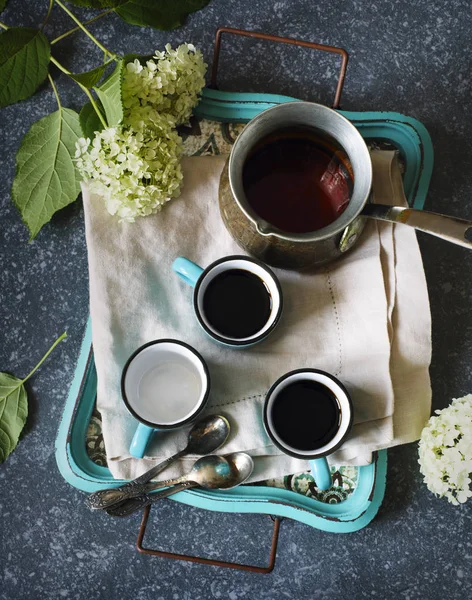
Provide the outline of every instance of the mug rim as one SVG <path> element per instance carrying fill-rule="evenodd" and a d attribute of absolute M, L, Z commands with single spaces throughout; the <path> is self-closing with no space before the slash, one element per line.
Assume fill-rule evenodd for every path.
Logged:
<path fill-rule="evenodd" d="M 135 350 L 128 358 L 123 368 L 121 378 L 121 392 L 123 401 L 126 407 L 133 417 L 143 424 L 155 429 L 164 430 L 172 430 L 177 429 L 194 420 L 205 408 L 208 400 L 211 386 L 211 381 L 209 369 L 205 361 L 199 352 L 194 348 L 188 344 L 179 340 L 168 338 L 161 338 L 163 339 L 153 340 L 142 345 Z M 161 424 L 149 421 L 140 416 L 132 407 L 125 391 L 125 383 L 126 375 L 130 365 L 137 355 L 147 348 L 162 343 L 169 343 L 182 346 L 194 354 L 201 364 L 205 374 L 207 381 L 206 389 L 199 406 L 196 411 L 192 413 L 185 419 L 172 424 Z"/>
<path fill-rule="evenodd" d="M 271 386 L 265 396 L 263 411 L 263 421 L 265 429 L 270 438 L 275 445 L 286 454 L 295 458 L 306 460 L 313 460 L 329 456 L 341 447 L 350 431 L 352 426 L 353 418 L 353 406 L 351 396 L 342 382 L 333 375 L 323 370 L 312 368 L 300 368 L 286 373 L 277 379 Z M 268 421 L 268 406 L 269 400 L 276 388 L 285 380 L 294 375 L 302 373 L 313 373 L 322 375 L 333 381 L 343 392 L 349 407 L 349 421 L 345 433 L 337 443 L 326 451 L 314 454 L 313 453 L 307 454 L 301 451 L 296 453 L 279 442 L 279 441 L 273 433 Z"/>
<path fill-rule="evenodd" d="M 275 328 L 279 322 L 283 311 L 283 299 L 282 288 L 279 279 L 271 269 L 263 262 L 255 258 L 242 255 L 229 255 L 216 260 L 206 267 L 200 275 L 194 288 L 193 301 L 193 305 L 195 313 L 200 324 L 207 334 L 218 342 L 231 346 L 242 347 L 254 344 L 259 342 L 266 338 Z M 276 287 L 279 299 L 279 307 L 272 323 L 264 332 L 252 337 L 239 340 L 233 338 L 225 337 L 219 334 L 214 330 L 209 328 L 202 316 L 199 309 L 198 304 L 199 291 L 204 280 L 212 269 L 220 264 L 235 260 L 240 260 L 255 264 L 264 270 L 272 279 Z"/>
<path fill-rule="evenodd" d="M 351 121 L 337 110 L 316 102 L 302 101 L 289 101 L 272 106 L 258 113 L 246 126 L 234 142 L 228 161 L 228 178 L 232 195 L 243 214 L 252 222 L 258 233 L 264 236 L 274 236 L 283 240 L 295 243 L 324 240 L 341 233 L 360 216 L 365 205 L 369 200 L 372 191 L 373 173 L 372 163 L 367 145 L 360 132 Z M 344 211 L 340 216 L 327 226 L 310 232 L 302 233 L 293 233 L 284 231 L 259 217 L 249 204 L 243 190 L 241 190 L 241 198 L 235 182 L 235 171 L 242 170 L 245 163 L 239 165 L 239 158 L 235 158 L 239 149 L 252 134 L 258 131 L 260 122 L 268 118 L 268 113 L 289 111 L 295 108 L 302 110 L 309 106 L 321 113 L 325 112 L 341 122 L 354 138 L 359 146 L 355 154 L 361 152 L 365 154 L 366 179 L 369 183 L 368 188 L 364 191 L 361 184 L 356 184 L 356 172 L 354 176 L 354 187 L 350 202 L 355 198 L 356 189 L 358 191 L 358 205 L 348 219 L 349 210 Z M 345 149 L 332 131 L 329 135 L 334 139 Z M 352 162 L 351 154 L 345 150 L 351 162 Z M 263 225 L 258 225 L 261 220 Z"/>

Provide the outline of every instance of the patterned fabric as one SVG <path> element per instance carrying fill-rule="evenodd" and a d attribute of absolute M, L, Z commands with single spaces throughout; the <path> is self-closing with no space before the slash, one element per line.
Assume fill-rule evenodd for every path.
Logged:
<path fill-rule="evenodd" d="M 86 448 L 89 458 L 95 463 L 101 466 L 107 466 L 107 462 L 103 436 L 102 431 L 102 423 L 100 414 L 95 405 L 94 410 L 88 425 L 86 437 Z"/>
<path fill-rule="evenodd" d="M 271 479 L 252 485 L 266 486 L 286 489 L 317 500 L 324 503 L 335 504 L 345 501 L 356 488 L 359 475 L 359 468 L 351 466 L 331 466 L 331 473 L 333 485 L 330 489 L 323 491 L 317 489 L 313 476 L 308 472 L 289 475 L 276 479 Z"/>
<path fill-rule="evenodd" d="M 289 490 L 325 503 L 334 504 L 339 503 L 347 499 L 356 488 L 359 476 L 359 468 L 351 466 L 331 466 L 333 485 L 329 490 L 319 491 L 311 474 L 307 472 L 285 476 L 280 478 L 267 480 L 253 485 L 275 487 Z M 232 146 L 237 137 L 244 127 L 244 124 L 233 124 L 193 119 L 188 127 L 180 127 L 179 132 L 184 141 L 184 155 L 189 156 L 195 156 L 229 154 Z M 107 465 L 105 448 L 103 438 L 100 413 L 95 407 L 88 426 L 86 438 L 86 447 L 88 455 L 92 461 L 101 466 Z M 368 141 L 368 147 L 374 149 L 391 150 L 395 148 L 387 142 Z M 404 166 L 400 158 L 400 166 L 403 171 Z"/>

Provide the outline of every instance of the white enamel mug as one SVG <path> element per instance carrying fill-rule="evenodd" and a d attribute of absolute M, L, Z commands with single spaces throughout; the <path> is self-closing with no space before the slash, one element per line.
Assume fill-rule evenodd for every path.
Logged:
<path fill-rule="evenodd" d="M 197 351 L 186 343 L 173 339 L 160 339 L 144 344 L 131 355 L 124 367 L 121 382 L 122 398 L 128 410 L 139 422 L 130 447 L 130 455 L 139 458 L 144 456 L 146 448 L 155 431 L 166 431 L 178 429 L 194 422 L 206 406 L 210 390 L 210 374 L 205 361 Z"/>
<path fill-rule="evenodd" d="M 194 288 L 193 301 L 194 309 L 198 322 L 206 333 L 215 340 L 225 345 L 237 348 L 249 347 L 265 339 L 275 328 L 280 320 L 283 308 L 283 300 L 282 289 L 276 275 L 261 261 L 245 256 L 234 255 L 222 258 L 212 263 L 204 269 L 185 257 L 177 257 L 172 266 L 173 270 L 181 279 Z M 258 277 L 264 284 L 271 298 L 271 306 L 269 315 L 263 326 L 254 334 L 244 337 L 232 337 L 224 334 L 212 325 L 204 310 L 204 300 L 206 291 L 213 280 L 221 274 L 232 270 L 246 271 Z M 226 310 L 226 306 L 221 306 L 222 311 Z"/>

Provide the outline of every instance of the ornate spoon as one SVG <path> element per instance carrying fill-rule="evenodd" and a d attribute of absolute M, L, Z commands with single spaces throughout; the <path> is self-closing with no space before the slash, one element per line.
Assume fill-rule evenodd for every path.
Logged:
<path fill-rule="evenodd" d="M 227 440 L 230 430 L 230 425 L 226 418 L 216 415 L 209 415 L 196 423 L 189 433 L 187 446 L 182 450 L 152 468 L 134 480 L 118 487 L 97 491 L 88 496 L 84 503 L 91 509 L 103 509 L 148 491 L 147 483 L 177 459 L 187 454 L 194 454 L 205 455 L 210 454 L 222 446 Z"/>

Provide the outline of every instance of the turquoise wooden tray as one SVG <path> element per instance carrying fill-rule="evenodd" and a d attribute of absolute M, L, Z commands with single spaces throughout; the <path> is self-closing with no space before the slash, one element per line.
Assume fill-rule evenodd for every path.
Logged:
<path fill-rule="evenodd" d="M 172 500 L 208 510 L 243 513 L 260 513 L 293 519 L 328 532 L 345 533 L 359 530 L 372 520 L 380 507 L 385 491 L 387 460 L 387 450 L 377 452 L 373 464 L 359 468 L 359 475 L 355 491 L 345 500 L 337 504 L 325 503 L 289 490 L 264 486 L 248 485 L 224 492 L 200 490 L 185 491 L 172 496 Z M 97 388 L 97 377 L 93 357 L 90 321 L 86 329 L 73 380 L 63 414 L 56 442 L 56 457 L 60 472 L 71 485 L 86 492 L 90 492 L 123 483 L 113 478 L 108 468 L 98 465 L 88 457 L 85 442 L 87 429 L 95 404 Z M 398 149 L 405 165 L 404 180 L 405 193 L 411 207 L 421 208 L 424 204 L 433 165 L 433 151 L 429 134 L 421 123 L 416 120 L 397 113 L 385 112 L 340 112 L 353 122 L 365 139 L 387 142 Z M 260 94 L 234 93 L 205 89 L 196 113 L 197 118 L 222 122 L 245 123 L 261 111 L 280 103 L 297 101 L 287 96 Z"/>

